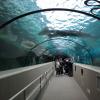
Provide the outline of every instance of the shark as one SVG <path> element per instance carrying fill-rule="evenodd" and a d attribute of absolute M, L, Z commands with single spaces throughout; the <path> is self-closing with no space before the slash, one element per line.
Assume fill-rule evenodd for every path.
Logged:
<path fill-rule="evenodd" d="M 86 37 L 93 38 L 97 38 L 97 37 L 91 34 L 80 31 L 72 30 L 58 30 L 52 29 L 45 27 L 47 28 L 45 28 L 38 34 L 41 35 L 48 35 L 50 37 L 62 36 L 62 37 L 66 36 L 79 37 Z"/>

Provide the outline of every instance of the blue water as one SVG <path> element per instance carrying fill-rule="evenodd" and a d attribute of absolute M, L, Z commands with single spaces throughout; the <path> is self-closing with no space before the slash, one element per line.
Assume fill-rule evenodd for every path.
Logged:
<path fill-rule="evenodd" d="M 16 59 L 17 57 L 21 57 L 27 55 L 29 51 L 33 51 L 34 52 L 36 56 L 40 56 L 44 51 L 44 54 L 55 56 L 58 52 L 59 53 L 63 55 L 69 55 L 70 57 L 74 57 L 76 62 L 84 63 L 87 64 L 91 64 L 99 66 L 100 64 L 100 20 L 78 13 L 66 11 L 51 11 L 47 12 L 44 12 L 31 15 L 21 18 L 11 23 L 0 30 L 0 37 L 1 45 L 0 43 L 1 48 L 0 49 L 1 53 L 0 54 L 0 58 L 9 59 Z M 20 0 L 19 2 L 16 0 L 12 0 L 8 1 L 2 0 L 0 3 L 0 25 L 13 18 L 22 14 L 26 13 L 30 11 L 48 8 L 65 8 L 78 10 L 90 13 L 91 8 L 95 7 L 93 6 L 86 6 L 84 3 L 85 0 L 67 0 L 69 1 L 63 0 Z M 59 31 L 65 31 L 66 35 L 66 31 L 74 31 L 81 32 L 76 36 L 73 32 L 67 35 L 62 36 L 61 33 L 57 33 L 57 29 Z M 96 12 L 97 16 L 100 17 L 99 14 L 100 14 L 100 10 Z M 92 2 L 91 4 L 97 4 L 93 2 Z M 35 48 L 33 47 L 36 46 Z"/>

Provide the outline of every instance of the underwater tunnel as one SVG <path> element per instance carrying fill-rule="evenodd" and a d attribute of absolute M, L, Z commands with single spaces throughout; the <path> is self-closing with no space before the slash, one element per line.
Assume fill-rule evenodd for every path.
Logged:
<path fill-rule="evenodd" d="M 80 64 L 82 64 L 82 66 L 87 66 L 86 68 L 90 68 L 91 65 L 94 70 L 96 66 L 96 71 L 100 74 L 99 70 L 100 66 L 100 0 L 19 0 L 21 1 L 15 0 L 3 0 L 1 1 L 0 2 L 0 62 L 1 84 L 2 82 L 2 75 L 5 76 L 6 71 L 13 72 L 10 70 L 15 70 L 20 71 L 20 69 L 24 69 L 22 71 L 26 70 L 32 66 L 35 68 L 43 64 L 48 64 L 48 68 L 51 68 L 50 71 L 51 75 L 52 74 L 51 69 L 53 69 L 54 68 L 50 67 L 49 63 L 54 62 L 57 57 L 68 58 L 72 59 L 73 63 L 73 68 L 75 71 L 77 66 L 81 66 Z M 38 75 L 40 75 L 40 73 L 44 73 L 45 69 L 47 72 L 47 67 L 43 67 L 38 69 Z M 100 75 L 99 76 L 97 75 L 98 84 L 99 90 L 99 94 L 100 92 Z M 31 99 L 14 99 L 14 97 L 8 100 L 33 100 Z M 87 87 L 87 91 L 89 95 L 90 91 Z M 8 98 L 2 99 L 0 98 L 2 100 L 6 100 L 10 97 L 6 97 Z M 81 70 L 81 75 L 83 72 L 82 67 Z M 95 100 L 99 100 L 98 97 Z M 88 99 L 90 100 L 94 100 L 95 99 Z M 96 93 L 100 96 L 97 92 L 94 93 Z M 77 72 L 79 76 L 79 72 Z M 80 81 L 79 84 L 81 84 Z"/>

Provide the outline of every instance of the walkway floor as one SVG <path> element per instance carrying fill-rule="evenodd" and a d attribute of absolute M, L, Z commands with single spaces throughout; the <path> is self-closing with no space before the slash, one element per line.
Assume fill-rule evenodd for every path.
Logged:
<path fill-rule="evenodd" d="M 40 94 L 37 99 L 38 100 L 88 100 L 87 98 L 79 86 L 76 82 L 73 77 L 69 77 L 65 75 L 61 76 L 55 76 L 54 74 L 54 77 L 52 77 L 48 84 Z"/>

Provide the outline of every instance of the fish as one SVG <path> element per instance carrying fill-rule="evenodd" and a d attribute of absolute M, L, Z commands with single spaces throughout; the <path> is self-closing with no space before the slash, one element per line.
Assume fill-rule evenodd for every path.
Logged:
<path fill-rule="evenodd" d="M 45 28 L 38 34 L 41 35 L 48 35 L 50 37 L 63 36 L 61 37 L 66 36 L 79 37 L 83 37 L 96 38 L 96 36 L 92 36 L 94 35 L 88 33 L 82 32 L 82 29 L 81 31 L 71 30 L 58 30 L 50 29 L 46 27 L 47 28 Z"/>

